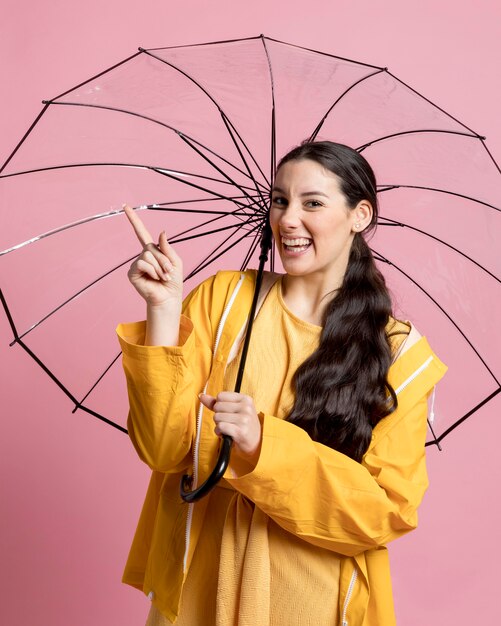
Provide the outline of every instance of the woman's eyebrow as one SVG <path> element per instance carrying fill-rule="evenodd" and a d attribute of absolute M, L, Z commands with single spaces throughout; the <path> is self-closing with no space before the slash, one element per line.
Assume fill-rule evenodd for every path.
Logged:
<path fill-rule="evenodd" d="M 308 191 L 300 194 L 300 197 L 310 196 L 314 195 L 321 196 L 328 198 L 329 196 L 323 192 L 319 191 Z M 284 190 L 278 187 L 273 187 L 271 192 L 276 192 L 284 194 L 286 193 Z"/>

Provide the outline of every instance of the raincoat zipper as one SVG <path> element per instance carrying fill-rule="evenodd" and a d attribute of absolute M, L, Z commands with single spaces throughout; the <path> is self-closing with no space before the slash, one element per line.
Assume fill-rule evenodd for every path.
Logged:
<path fill-rule="evenodd" d="M 348 589 L 343 608 L 343 610 L 341 626 L 348 626 L 348 622 L 346 618 L 347 614 L 348 605 L 349 605 L 355 584 L 358 577 L 358 573 L 356 569 L 353 572 L 349 585 Z"/>
<path fill-rule="evenodd" d="M 195 489 L 198 485 L 198 474 L 199 448 L 201 429 L 201 423 L 204 406 L 200 403 L 196 421 L 196 436 L 194 449 L 193 466 L 193 483 L 192 488 Z M 224 326 L 227 318 L 245 277 L 242 273 L 240 278 L 230 299 L 223 313 L 217 329 L 213 353 L 215 357 Z M 187 517 L 185 535 L 185 552 L 183 562 L 183 572 L 186 572 L 190 541 L 191 530 L 194 507 L 195 503 L 189 503 Z M 204 387 L 203 393 L 206 393 L 209 381 L 207 380 Z"/>

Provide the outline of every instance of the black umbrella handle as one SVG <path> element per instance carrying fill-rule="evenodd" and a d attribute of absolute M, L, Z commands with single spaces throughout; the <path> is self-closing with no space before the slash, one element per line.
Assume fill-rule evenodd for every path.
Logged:
<path fill-rule="evenodd" d="M 228 435 L 223 435 L 218 457 L 216 464 L 212 472 L 202 485 L 194 490 L 190 491 L 193 481 L 193 477 L 186 474 L 182 478 L 180 490 L 181 497 L 185 502 L 190 503 L 197 501 L 209 493 L 214 486 L 221 480 L 228 466 L 230 459 L 231 448 L 233 443 L 232 437 Z"/>
<path fill-rule="evenodd" d="M 183 476 L 180 487 L 180 493 L 181 497 L 185 502 L 192 503 L 207 495 L 223 476 L 229 464 L 231 449 L 233 441 L 232 437 L 228 435 L 223 435 L 218 457 L 215 467 L 209 476 L 203 484 L 192 491 L 190 491 L 193 481 L 193 477 L 186 475 Z M 235 392 L 240 392 L 241 385 L 252 329 L 258 297 L 260 291 L 265 264 L 268 258 L 268 253 L 272 244 L 272 233 L 268 220 L 264 227 L 261 242 L 261 253 L 259 259 L 260 260 L 253 299 L 249 316 L 249 320 L 242 350 L 242 354 L 239 365 L 235 387 Z"/>

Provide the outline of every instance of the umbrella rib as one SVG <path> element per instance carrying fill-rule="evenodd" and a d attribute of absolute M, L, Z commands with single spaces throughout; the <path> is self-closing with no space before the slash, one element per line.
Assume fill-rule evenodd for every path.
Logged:
<path fill-rule="evenodd" d="M 87 84 L 122 65 L 130 61 L 140 55 L 142 53 L 139 51 L 128 57 L 88 79 L 64 92 L 55 97 L 48 100 L 43 101 L 44 104 L 52 104 L 56 100 L 63 97 L 69 93 Z"/>
<path fill-rule="evenodd" d="M 25 141 L 41 118 L 46 111 L 49 105 L 47 103 L 42 109 L 36 118 L 25 133 L 12 152 L 8 157 L 4 163 L 0 168 L 0 175 L 6 167 Z"/>
<path fill-rule="evenodd" d="M 217 198 L 233 201 L 242 207 L 248 206 L 243 202 L 237 203 L 236 200 L 237 196 L 225 196 L 213 190 L 172 175 L 169 170 L 155 170 L 164 175 L 177 181 L 192 187 L 211 194 Z M 252 196 L 246 192 L 245 189 L 253 190 L 250 188 L 244 187 L 235 183 L 223 181 L 219 181 L 218 179 L 213 179 L 213 180 L 222 184 L 232 184 L 242 192 L 247 200 L 251 201 L 256 196 Z M 191 174 L 187 174 L 188 177 Z"/>
<path fill-rule="evenodd" d="M 439 193 L 442 193 L 469 200 L 495 210 L 497 211 L 501 211 L 499 207 L 473 197 L 453 191 L 443 189 L 417 185 L 384 184 L 386 185 L 378 185 L 377 194 L 401 188 L 404 189 L 415 189 L 426 190 Z"/>
<path fill-rule="evenodd" d="M 501 283 L 501 279 L 499 278 L 478 262 L 451 244 L 433 235 L 432 234 L 403 222 L 394 220 L 388 217 L 380 216 L 381 218 L 389 221 L 390 222 L 389 226 L 399 226 L 408 228 L 434 240 L 453 250 L 475 265 L 493 278 L 498 282 Z M 378 221 L 378 225 L 384 226 L 385 224 Z"/>
<path fill-rule="evenodd" d="M 79 163 L 56 165 L 15 172 L 8 174 L 0 175 L 0 178 L 8 178 L 49 171 L 56 171 L 62 169 L 67 169 L 83 167 L 122 167 L 136 169 L 144 169 L 152 171 L 161 175 L 167 175 L 175 173 L 182 177 L 184 176 L 198 178 L 208 180 L 226 185 L 233 185 L 230 181 L 224 180 L 192 172 L 187 172 L 164 167 L 148 165 L 139 163 L 109 162 L 87 162 L 83 163 Z M 254 187 L 241 186 L 248 191 L 254 191 Z M 209 188 L 199 187 L 199 189 L 213 193 Z M 177 182 L 187 182 L 178 178 L 174 178 Z M 249 197 L 248 195 L 243 197 Z"/>
<path fill-rule="evenodd" d="M 18 339 L 17 342 L 29 355 L 42 369 L 56 384 L 69 399 L 74 403 L 78 404 L 77 400 L 58 378 L 55 375 L 41 360 L 23 341 Z M 81 409 L 85 411 L 104 422 L 125 433 L 128 431 L 118 424 L 94 411 L 86 407 L 81 406 Z"/>
<path fill-rule="evenodd" d="M 223 217 L 228 216 L 236 217 L 238 219 L 242 218 L 246 218 L 252 217 L 252 213 L 247 213 L 238 209 L 234 211 L 219 211 L 209 210 L 205 211 L 200 209 L 189 209 L 169 207 L 162 207 L 161 204 L 156 204 L 154 205 L 150 205 L 146 207 L 150 210 L 157 211 L 173 212 L 191 214 L 191 213 L 198 214 L 212 214 L 218 216 L 216 219 Z"/>
<path fill-rule="evenodd" d="M 240 243 L 243 239 L 251 235 L 253 231 L 258 229 L 261 225 L 259 222 L 251 231 L 245 234 L 226 248 L 221 251 L 215 256 L 211 258 L 218 249 L 228 241 L 237 231 L 235 231 L 224 241 L 216 248 L 188 274 L 187 279 L 191 278 L 204 269 L 224 254 Z"/>
<path fill-rule="evenodd" d="M 151 166 L 126 164 L 96 163 L 89 164 L 82 164 L 55 166 L 33 171 L 40 171 L 60 169 L 75 167 L 98 166 L 112 166 L 135 167 L 150 170 L 183 184 L 205 192 L 214 196 L 214 198 L 206 199 L 206 201 L 213 200 L 226 200 L 238 205 L 244 210 L 255 204 L 255 196 L 247 194 L 242 197 L 250 202 L 239 202 L 240 196 L 226 196 L 206 187 L 201 186 L 174 175 L 175 172 L 181 176 L 192 176 L 198 178 L 205 178 L 223 184 L 230 184 L 228 182 L 196 174 L 174 171 Z M 25 172 L 7 175 L 12 176 L 30 173 L 34 172 Z M 31 240 L 19 245 L 16 248 L 31 242 Z M 61 229 L 55 229 L 54 233 L 64 229 L 63 226 Z M 10 252 L 10 249 L 2 253 Z M 106 214 L 100 214 L 99 217 Z"/>
<path fill-rule="evenodd" d="M 205 94 L 217 109 L 222 118 L 235 146 L 236 146 L 235 140 L 226 123 L 227 121 L 232 130 L 246 149 L 251 159 L 263 177 L 266 183 L 269 184 L 263 172 L 233 123 L 215 99 L 195 78 L 179 67 L 170 62 L 155 55 L 145 49 L 140 49 L 153 58 L 175 70 L 189 80 L 199 89 Z M 250 171 L 247 162 L 240 150 L 238 150 L 244 164 L 250 173 Z"/>
<path fill-rule="evenodd" d="M 204 269 L 218 258 L 231 249 L 239 243 L 245 238 L 249 236 L 259 227 L 259 222 L 258 225 L 245 234 L 235 242 L 223 250 L 213 258 L 210 258 L 216 253 L 218 249 L 230 240 L 231 238 L 242 227 L 239 227 L 214 249 L 188 274 L 187 279 L 191 278 Z"/>
<path fill-rule="evenodd" d="M 251 172 L 246 160 L 242 152 L 238 146 L 232 133 L 228 128 L 228 131 L 231 138 L 247 169 L 248 169 L 250 178 L 255 182 L 256 186 L 259 184 L 260 186 L 265 188 L 270 186 L 270 182 L 267 178 L 256 159 L 249 148 L 247 144 L 239 132 L 229 118 L 222 112 L 221 114 L 226 127 L 229 125 L 236 136 L 242 144 L 252 161 L 263 178 L 265 186 L 258 182 Z"/>
<path fill-rule="evenodd" d="M 254 36 L 252 37 L 240 38 L 236 39 L 224 40 L 208 42 L 204 42 L 193 44 L 187 44 L 176 46 L 161 47 L 144 49 L 145 48 L 138 48 L 141 50 L 150 51 L 173 50 L 187 48 L 208 46 L 231 43 L 236 43 L 244 41 L 249 41 L 256 40 L 260 38 L 260 36 Z"/>
<path fill-rule="evenodd" d="M 76 398 L 72 394 L 55 375 L 39 358 L 22 340 L 18 338 L 15 343 L 16 343 L 26 351 L 45 372 L 56 384 L 71 401 L 75 403 L 77 402 Z"/>
<path fill-rule="evenodd" d="M 204 154 L 191 143 L 183 134 L 179 134 L 180 138 L 195 152 L 200 156 L 223 176 L 226 177 L 230 184 L 234 185 L 238 189 L 245 194 L 244 188 L 235 181 L 228 176 L 212 161 Z M 251 179 L 255 184 L 255 191 L 259 192 L 257 185 L 257 183 L 250 173 L 249 169 L 249 175 Z"/>
<path fill-rule="evenodd" d="M 168 205 L 177 205 L 195 203 L 197 204 L 207 202 L 214 202 L 222 200 L 225 200 L 225 198 L 194 198 L 194 199 L 170 201 L 165 202 L 161 202 L 155 203 L 154 207 L 160 209 L 165 206 L 168 211 Z M 180 209 L 187 212 L 206 213 L 204 212 L 215 213 L 219 213 L 218 211 L 201 209 Z M 231 200 L 243 200 L 247 196 L 235 196 L 228 198 Z M 250 196 L 250 198 L 254 200 L 260 196 Z"/>
<path fill-rule="evenodd" d="M 401 131 L 377 138 L 358 147 L 356 149 L 359 153 L 363 152 L 367 148 L 375 144 L 388 139 L 405 135 L 432 133 L 443 134 L 448 134 L 472 138 L 476 140 L 482 139 L 479 135 L 458 131 L 442 129 L 412 129 L 414 130 Z"/>
<path fill-rule="evenodd" d="M 67 106 L 93 108 L 108 111 L 112 111 L 139 118 L 159 125 L 173 132 L 178 136 L 183 135 L 184 137 L 188 137 L 193 141 L 237 171 L 244 176 L 248 176 L 245 172 L 223 157 L 197 140 L 191 137 L 182 131 L 170 125 L 145 115 L 136 112 L 109 106 L 86 103 L 68 102 L 60 102 L 50 101 L 49 104 L 60 106 Z"/>
<path fill-rule="evenodd" d="M 249 153 L 260 173 L 262 174 L 265 184 L 259 182 L 253 175 L 246 164 L 248 174 L 236 166 L 231 162 L 203 144 L 194 138 L 179 131 L 185 138 L 189 138 L 190 141 L 202 147 L 203 149 L 212 154 L 231 167 L 241 174 L 249 178 L 253 182 L 255 186 L 259 186 L 265 192 L 269 185 L 264 174 L 243 140 L 237 135 Z M 226 127 L 226 122 L 227 118 L 222 116 L 223 121 Z M 229 134 L 231 135 L 230 131 L 228 130 Z M 240 149 L 236 146 L 238 151 Z M 234 141 L 233 136 L 232 139 Z"/>
<path fill-rule="evenodd" d="M 230 122 L 222 112 L 221 116 L 229 134 L 233 142 L 236 149 L 245 165 L 249 176 L 254 183 L 254 185 L 256 192 L 261 193 L 259 188 L 259 184 L 257 180 L 253 175 L 246 161 L 239 145 L 234 136 L 230 127 Z M 251 152 L 245 141 L 244 141 L 237 132 L 238 139 L 239 138 L 246 150 L 250 155 L 252 159 L 262 176 L 266 184 L 270 186 L 270 182 L 266 178 L 264 173 L 257 162 L 253 157 Z M 262 199 L 264 199 L 261 194 Z"/>
<path fill-rule="evenodd" d="M 274 82 L 273 69 L 268 49 L 266 44 L 265 37 L 261 34 L 261 41 L 264 48 L 268 66 L 270 79 L 272 104 L 271 117 L 271 146 L 270 165 L 271 169 L 270 174 L 270 179 L 271 183 L 269 187 L 273 187 L 274 178 L 276 169 L 276 119 L 275 96 L 275 87 Z"/>
<path fill-rule="evenodd" d="M 256 212 L 248 213 L 241 207 L 233 211 L 219 211 L 209 210 L 205 211 L 201 210 L 177 208 L 172 208 L 168 207 L 162 208 L 162 206 L 156 204 L 146 207 L 149 209 L 170 212 L 177 212 L 189 214 L 191 213 L 200 214 L 213 214 L 219 216 L 218 218 L 228 216 L 236 217 L 237 219 L 244 218 L 247 220 L 253 218 Z M 259 203 L 254 203 L 260 208 Z M 249 204 L 249 208 L 253 206 Z"/>
<path fill-rule="evenodd" d="M 488 155 L 491 160 L 495 166 L 498 172 L 501 174 L 501 169 L 494 157 L 488 148 L 486 144 L 484 139 L 482 139 L 481 138 L 482 144 Z"/>
<path fill-rule="evenodd" d="M 79 409 L 83 407 L 83 403 L 96 387 L 121 356 L 122 352 L 120 351 L 118 354 L 106 368 L 89 390 L 81 400 L 81 401 L 77 403 L 72 411 L 73 414 Z"/>
<path fill-rule="evenodd" d="M 478 351 L 460 327 L 447 312 L 429 292 L 424 289 L 424 287 L 415 280 L 400 267 L 375 250 L 374 251 L 380 260 L 393 267 L 407 278 L 431 300 L 437 308 L 439 308 L 468 344 L 489 373 L 492 377 L 496 384 L 500 385 L 500 383 L 494 374 L 484 360 Z"/>
<path fill-rule="evenodd" d="M 375 69 L 386 70 L 386 68 L 383 68 L 351 59 L 334 55 L 324 52 L 312 49 L 302 46 L 286 42 L 266 36 L 265 39 L 290 47 L 308 51 L 309 52 L 313 52 L 320 55 L 329 57 L 330 58 L 348 62 L 357 65 L 371 68 Z"/>
<path fill-rule="evenodd" d="M 455 122 L 459 124 L 470 132 L 476 135 L 477 137 L 482 138 L 480 135 L 460 121 L 419 92 L 397 77 L 390 72 L 391 71 L 386 70 L 388 75 L 420 97 L 435 108 L 440 111 Z"/>
<path fill-rule="evenodd" d="M 437 438 L 431 422 L 429 418 L 427 418 L 427 423 L 433 437 L 433 440 L 425 443 L 425 446 L 434 445 L 436 445 L 441 452 L 443 450 L 442 449 L 439 442 Z"/>
<path fill-rule="evenodd" d="M 238 230 L 254 222 L 259 222 L 259 218 L 257 217 L 251 217 L 246 221 L 237 226 L 233 225 L 233 224 L 215 229 L 192 235 L 188 237 L 178 238 L 178 234 L 168 242 L 174 244 L 180 243 L 201 237 L 218 233 L 227 230 L 232 229 Z M 199 226 L 187 230 L 179 234 L 180 235 L 184 234 L 193 230 Z M 254 231 L 254 227 L 249 229 L 249 233 Z M 208 224 L 215 220 L 211 220 L 202 225 Z M 218 217 L 213 219 L 219 219 Z"/>
<path fill-rule="evenodd" d="M 101 275 L 83 287 L 77 292 L 71 296 L 21 334 L 16 336 L 15 340 L 10 344 L 12 345 L 30 333 L 58 311 L 84 292 L 111 274 L 136 258 L 136 254 Z M 244 222 L 237 226 L 230 224 L 230 225 L 188 237 L 177 239 L 179 235 L 175 235 L 169 239 L 169 243 L 179 243 L 204 236 L 230 229 L 239 230 L 252 220 L 248 220 L 248 222 Z M 251 228 L 248 232 L 252 233 L 255 228 Z"/>
<path fill-rule="evenodd" d="M 86 412 L 100 420 L 120 431 L 123 433 L 128 434 L 128 430 L 122 426 L 105 417 L 93 410 L 85 406 L 79 406 L 78 408 Z"/>
<path fill-rule="evenodd" d="M 435 438 L 435 441 L 428 442 L 426 445 L 432 445 L 436 443 L 437 445 L 449 434 L 461 424 L 469 418 L 473 414 L 483 406 L 493 399 L 501 390 L 501 386 L 500 386 L 483 400 L 455 422 L 448 428 L 438 437 Z"/>
<path fill-rule="evenodd" d="M 376 75 L 378 75 L 383 72 L 387 71 L 387 68 L 377 68 L 377 71 L 366 75 L 358 80 L 354 83 L 349 86 L 334 102 L 329 108 L 320 121 L 310 136 L 309 141 L 314 141 L 321 129 L 325 121 L 331 112 L 344 96 L 361 83 Z"/>
<path fill-rule="evenodd" d="M 150 205 L 152 206 L 139 207 L 134 210 L 146 209 L 150 210 L 171 211 L 185 213 L 192 213 L 216 214 L 216 217 L 210 219 L 198 224 L 179 233 L 169 239 L 170 244 L 177 243 L 226 230 L 236 227 L 232 224 L 220 228 L 216 230 L 207 231 L 182 239 L 178 238 L 187 233 L 192 232 L 202 227 L 212 223 L 224 217 L 236 217 L 245 216 L 246 220 L 241 223 L 242 227 L 250 223 L 256 219 L 254 214 L 240 213 L 238 208 L 234 211 L 219 212 L 213 211 L 192 210 L 169 208 L 162 208 L 157 205 Z"/>
<path fill-rule="evenodd" d="M 468 136 L 472 136 L 478 139 L 484 140 L 486 138 L 480 135 L 471 129 L 437 105 L 417 91 L 388 71 L 388 68 L 378 68 L 379 70 L 363 77 L 357 81 L 342 93 L 328 110 L 315 129 L 310 137 L 310 141 L 314 140 L 318 134 L 326 119 L 328 117 L 332 110 L 347 93 L 356 86 L 365 80 L 384 72 L 402 85 L 427 102 L 435 108 L 439 110 L 449 118 L 460 125 L 468 131 L 468 134 L 457 132 L 454 134 L 463 134 Z M 369 143 L 356 150 L 361 151 L 366 147 L 375 142 L 369 142 Z M 387 137 L 391 137 L 406 133 L 398 133 Z M 453 131 L 434 131 L 437 132 L 455 132 Z M 412 133 L 417 131 L 408 131 Z"/>
<path fill-rule="evenodd" d="M 87 223 L 90 223 L 99 219 L 104 219 L 123 212 L 123 210 L 114 210 L 103 213 L 94 215 L 65 225 L 40 234 L 4 250 L 0 252 L 0 257 L 7 254 L 20 249 L 25 246 L 36 242 L 46 238 Z"/>
<path fill-rule="evenodd" d="M 14 336 L 14 341 L 10 345 L 11 348 L 16 342 L 19 337 L 15 324 L 4 296 L 2 291 L 0 288 L 0 300 L 4 308 L 11 330 Z"/>
<path fill-rule="evenodd" d="M 80 295 L 115 271 L 134 260 L 138 256 L 136 254 L 101 275 L 83 287 L 64 301 L 25 331 L 10 345 L 12 345 L 30 333 L 34 330 L 49 318 Z M 78 404 L 78 400 L 74 399 L 75 404 Z"/>
<path fill-rule="evenodd" d="M 118 214 L 123 213 L 123 209 L 117 209 L 92 216 L 70 223 L 35 236 L 0 252 L 0 257 L 33 243 L 46 238 L 76 227 L 101 219 L 108 218 Z M 220 197 L 205 199 L 208 201 L 222 200 L 231 202 L 240 206 L 240 210 L 243 210 L 242 214 L 246 215 L 245 210 L 249 205 L 244 203 L 240 203 L 236 197 L 218 195 Z M 237 211 L 233 212 L 227 212 L 206 211 L 200 210 L 199 213 L 213 213 L 225 215 L 238 215 Z M 185 183 L 209 193 L 215 193 L 205 188 L 189 183 Z M 155 205 L 147 205 L 140 208 L 155 208 Z M 198 212 L 195 210 L 187 210 L 186 212 Z M 63 167 L 71 167 L 69 166 L 60 166 Z"/>

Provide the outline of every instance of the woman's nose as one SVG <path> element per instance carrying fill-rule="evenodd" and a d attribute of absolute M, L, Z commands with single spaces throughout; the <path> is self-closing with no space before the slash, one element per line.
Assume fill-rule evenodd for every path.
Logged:
<path fill-rule="evenodd" d="M 299 213 L 295 207 L 290 204 L 281 214 L 279 222 L 282 227 L 287 228 L 292 228 L 298 226 L 300 222 Z"/>

